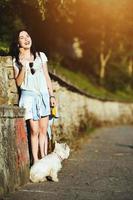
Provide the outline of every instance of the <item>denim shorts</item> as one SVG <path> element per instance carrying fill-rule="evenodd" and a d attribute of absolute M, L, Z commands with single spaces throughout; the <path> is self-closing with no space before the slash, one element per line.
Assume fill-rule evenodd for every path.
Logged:
<path fill-rule="evenodd" d="M 21 95 L 19 103 L 19 107 L 20 107 L 25 109 L 25 120 L 31 119 L 35 120 L 39 120 L 42 116 L 43 117 L 50 115 L 50 105 L 49 94 L 47 93 L 40 93 L 32 91 L 22 90 L 21 93 Z"/>

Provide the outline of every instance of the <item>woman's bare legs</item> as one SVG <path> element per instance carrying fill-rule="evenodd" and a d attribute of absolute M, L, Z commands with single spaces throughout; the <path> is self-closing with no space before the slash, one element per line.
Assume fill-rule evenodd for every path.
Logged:
<path fill-rule="evenodd" d="M 48 116 L 41 118 L 39 121 L 39 139 L 40 151 L 42 159 L 46 154 L 47 156 L 48 145 L 47 132 L 48 124 L 49 116 Z"/>
<path fill-rule="evenodd" d="M 31 145 L 33 158 L 33 162 L 34 164 L 37 160 L 38 162 L 38 142 L 39 128 L 39 122 L 37 121 L 35 121 L 31 119 L 30 121 L 29 119 L 30 124 L 31 138 Z"/>
<path fill-rule="evenodd" d="M 46 134 L 44 146 L 44 154 L 47 155 L 48 153 L 48 135 Z"/>

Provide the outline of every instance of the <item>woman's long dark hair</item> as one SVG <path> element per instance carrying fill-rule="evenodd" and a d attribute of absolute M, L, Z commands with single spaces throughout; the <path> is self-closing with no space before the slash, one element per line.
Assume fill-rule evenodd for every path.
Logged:
<path fill-rule="evenodd" d="M 13 37 L 12 43 L 11 44 L 9 53 L 12 57 L 13 58 L 17 59 L 16 60 L 16 64 L 17 62 L 18 66 L 22 66 L 21 65 L 19 61 L 19 45 L 18 47 L 19 36 L 20 32 L 24 31 L 28 33 L 31 38 L 32 39 L 32 36 L 31 35 L 29 31 L 25 29 L 21 29 L 17 31 L 17 32 Z M 34 59 L 36 58 L 36 54 L 37 52 L 34 45 L 33 40 L 32 41 L 31 50 L 32 55 L 33 53 Z"/>

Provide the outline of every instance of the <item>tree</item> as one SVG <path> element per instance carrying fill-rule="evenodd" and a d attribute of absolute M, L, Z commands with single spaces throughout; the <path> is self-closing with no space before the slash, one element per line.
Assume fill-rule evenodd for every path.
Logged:
<path fill-rule="evenodd" d="M 133 46 L 132 40 L 133 30 L 133 15 L 132 10 L 133 6 L 131 0 L 121 0 L 121 2 L 114 0 L 107 1 L 103 0 L 33 0 L 30 1 L 26 0 L 6 0 L 0 2 L 2 12 L 0 32 L 3 37 L 7 36 L 9 41 L 8 29 L 10 33 L 11 33 L 21 26 L 29 27 L 31 31 L 39 49 L 43 51 L 47 50 L 49 57 L 53 59 L 59 55 L 64 66 L 73 70 L 83 72 L 90 78 L 98 80 L 98 78 L 107 81 L 111 81 L 111 73 L 116 73 L 121 73 L 121 69 L 126 75 L 127 71 L 131 75 L 132 68 Z M 77 58 L 73 52 L 76 44 L 81 50 L 77 52 L 83 55 Z M 4 20 L 7 7 L 12 19 L 9 18 L 9 23 Z M 12 12 L 15 10 L 19 11 L 16 13 Z M 115 71 L 116 66 L 117 68 L 116 72 Z M 7 26 L 5 27 L 5 22 Z"/>

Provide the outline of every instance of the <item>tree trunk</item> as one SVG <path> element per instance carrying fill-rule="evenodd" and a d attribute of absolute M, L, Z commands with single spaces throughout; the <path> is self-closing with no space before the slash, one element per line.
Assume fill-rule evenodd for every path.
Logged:
<path fill-rule="evenodd" d="M 103 80 L 105 77 L 105 71 L 107 64 L 108 61 L 111 55 L 111 50 L 109 50 L 107 54 L 108 55 L 104 55 L 104 54 L 102 51 L 100 54 L 100 80 Z"/>
<path fill-rule="evenodd" d="M 131 58 L 129 60 L 128 67 L 128 71 L 130 78 L 133 74 L 133 59 Z"/>
<path fill-rule="evenodd" d="M 46 1 L 42 0 L 37 0 L 37 1 L 39 8 L 39 9 L 42 19 L 43 22 L 45 19 L 46 10 L 45 5 Z"/>

